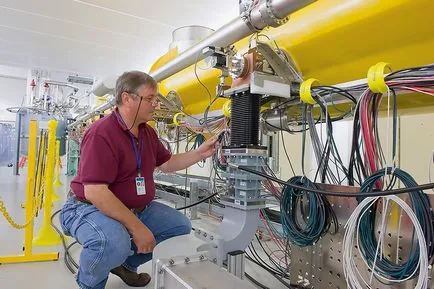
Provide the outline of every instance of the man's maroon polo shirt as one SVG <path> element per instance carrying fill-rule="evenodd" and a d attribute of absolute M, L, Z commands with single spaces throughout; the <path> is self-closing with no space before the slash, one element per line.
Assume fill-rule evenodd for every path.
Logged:
<path fill-rule="evenodd" d="M 141 176 L 145 178 L 146 195 L 137 195 L 135 178 L 137 177 L 137 163 L 130 133 L 122 122 L 118 113 L 114 112 L 112 114 L 94 122 L 85 133 L 80 148 L 80 161 L 77 176 L 72 180 L 71 185 L 72 190 L 78 198 L 84 199 L 84 185 L 89 184 L 108 184 L 109 189 L 129 208 L 138 208 L 143 207 L 150 203 L 155 197 L 155 185 L 153 177 L 154 169 L 168 161 L 171 156 L 170 152 L 163 146 L 153 128 L 146 124 L 142 124 L 139 129 L 140 133 L 139 138 L 143 135 L 143 146 L 141 158 Z M 139 140 L 134 137 L 137 147 Z"/>

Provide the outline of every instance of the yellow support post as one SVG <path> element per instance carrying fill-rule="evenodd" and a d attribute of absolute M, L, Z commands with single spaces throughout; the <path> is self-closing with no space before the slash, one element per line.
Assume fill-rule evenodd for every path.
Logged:
<path fill-rule="evenodd" d="M 44 134 L 42 129 L 41 131 L 39 145 L 38 162 L 37 167 L 38 169 L 36 177 L 36 190 L 35 194 L 38 195 L 39 191 L 37 191 L 42 189 L 42 185 L 41 183 L 43 179 L 44 172 L 42 171 L 44 158 L 45 156 L 45 139 Z M 36 206 L 40 206 L 43 204 L 41 203 L 36 203 Z"/>
<path fill-rule="evenodd" d="M 36 155 L 37 124 L 37 120 L 32 120 L 31 119 L 29 129 L 28 163 L 27 183 L 26 190 L 26 223 L 29 223 L 25 228 L 24 249 L 23 247 L 24 255 L 10 256 L 0 256 L 0 264 L 9 263 L 44 261 L 51 261 L 58 260 L 59 254 L 58 252 L 54 253 L 47 253 L 33 254 L 32 251 L 33 227 L 34 207 L 34 199 L 33 201 L 34 193 L 35 177 Z"/>
<path fill-rule="evenodd" d="M 54 186 L 62 186 L 63 184 L 60 180 L 60 142 L 58 139 L 56 142 L 56 151 L 55 168 L 55 177 Z"/>
<path fill-rule="evenodd" d="M 41 181 L 43 177 L 42 167 L 43 160 L 45 155 L 46 154 L 42 151 L 45 150 L 45 139 L 43 134 L 43 130 L 42 129 L 39 138 L 39 147 L 36 148 L 35 151 L 38 152 L 38 161 L 37 166 L 38 170 L 36 172 L 36 191 L 34 191 L 34 195 L 38 195 L 39 191 L 41 188 Z M 37 199 L 33 198 L 35 203 L 34 202 L 34 207 L 42 205 L 42 203 L 38 204 L 36 203 Z M 23 203 L 20 207 L 24 208 L 27 206 Z"/>
<path fill-rule="evenodd" d="M 55 155 L 55 151 L 56 133 L 57 121 L 51 119 L 48 123 L 48 142 L 47 157 L 45 169 L 45 189 L 44 212 L 44 220 L 43 225 L 41 229 L 33 241 L 33 245 L 40 246 L 48 246 L 60 244 L 62 240 L 58 233 L 54 229 L 51 224 L 52 206 L 53 184 L 54 171 Z"/>

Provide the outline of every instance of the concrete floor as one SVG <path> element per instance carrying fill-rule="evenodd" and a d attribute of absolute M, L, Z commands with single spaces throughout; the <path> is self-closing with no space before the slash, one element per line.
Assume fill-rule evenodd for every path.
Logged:
<path fill-rule="evenodd" d="M 67 268 L 63 260 L 64 248 L 60 245 L 52 247 L 34 247 L 32 252 L 60 252 L 60 257 L 58 261 L 6 264 L 0 264 L 0 288 L 5 289 L 13 288 L 16 289 L 41 289 L 78 288 L 75 282 L 75 277 Z M 4 203 L 9 213 L 14 220 L 19 223 L 24 223 L 24 210 L 21 206 L 25 199 L 25 191 L 26 177 L 23 173 L 21 176 L 13 176 L 13 168 L 0 167 L 0 198 Z M 0 256 L 11 255 L 18 255 L 22 254 L 24 231 L 13 229 L 0 214 Z M 246 262 L 246 272 L 268 287 L 274 289 L 286 288 L 267 272 L 254 264 Z M 69 180 L 62 174 L 61 179 L 64 185 L 60 187 L 55 188 L 55 193 L 62 199 L 54 204 L 52 212 L 54 212 L 61 208 L 64 201 L 68 188 Z M 210 228 L 217 225 L 217 221 L 202 214 L 199 220 L 193 222 L 194 227 Z M 110 274 L 106 288 L 111 289 L 132 288 L 125 284 L 116 276 Z M 77 262 L 78 262 L 81 249 L 79 244 L 70 249 Z M 39 230 L 42 223 L 42 219 L 43 212 L 41 212 L 35 223 L 35 235 Z M 151 272 L 151 263 L 143 264 L 139 269 L 140 272 Z M 146 288 L 153 288 L 152 281 Z M 58 218 L 55 218 L 55 224 L 58 224 Z"/>

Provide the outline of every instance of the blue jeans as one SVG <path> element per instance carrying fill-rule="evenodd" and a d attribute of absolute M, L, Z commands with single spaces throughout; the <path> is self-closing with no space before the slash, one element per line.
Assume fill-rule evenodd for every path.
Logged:
<path fill-rule="evenodd" d="M 110 270 L 121 265 L 130 270 L 135 272 L 140 265 L 152 259 L 152 253 L 144 254 L 139 254 L 130 234 L 121 223 L 105 215 L 94 206 L 89 204 L 78 201 L 75 197 L 71 197 L 66 202 L 60 214 L 60 223 L 65 234 L 76 239 L 83 247 L 80 257 L 80 264 L 79 271 L 77 275 L 77 282 L 82 289 L 100 289 L 105 288 Z M 191 224 L 188 218 L 176 210 L 163 204 L 153 201 L 141 212 L 136 214 L 139 219 L 150 229 L 156 240 L 157 244 L 172 237 L 191 233 Z"/>

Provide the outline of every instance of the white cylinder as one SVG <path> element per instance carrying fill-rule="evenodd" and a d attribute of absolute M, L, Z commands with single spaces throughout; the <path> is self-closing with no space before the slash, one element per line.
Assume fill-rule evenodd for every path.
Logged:
<path fill-rule="evenodd" d="M 112 75 L 103 78 L 97 81 L 93 86 L 91 91 L 95 96 L 100 97 L 104 96 L 107 94 L 112 94 L 114 90 L 118 76 L 116 75 Z"/>
<path fill-rule="evenodd" d="M 172 42 L 169 47 L 171 49 L 177 47 L 179 53 L 183 52 L 198 42 L 204 39 L 213 33 L 214 31 L 213 29 L 202 26 L 193 25 L 191 26 L 186 26 L 175 29 L 172 33 Z"/>

